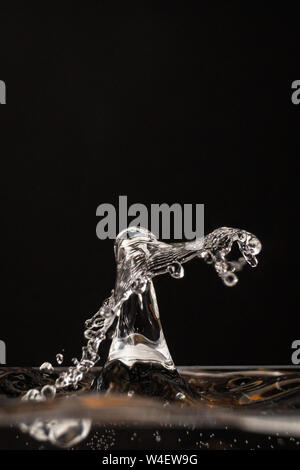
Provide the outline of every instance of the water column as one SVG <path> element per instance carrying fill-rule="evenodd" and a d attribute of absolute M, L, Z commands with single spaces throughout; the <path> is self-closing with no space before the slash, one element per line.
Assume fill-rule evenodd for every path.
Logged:
<path fill-rule="evenodd" d="M 128 300 L 122 305 L 117 325 L 110 349 L 107 362 L 118 360 L 130 367 L 137 362 L 158 363 L 168 369 L 174 369 L 174 364 L 169 351 L 163 332 L 161 324 L 154 286 L 152 281 L 147 281 L 145 289 L 143 293 L 132 293 Z"/>

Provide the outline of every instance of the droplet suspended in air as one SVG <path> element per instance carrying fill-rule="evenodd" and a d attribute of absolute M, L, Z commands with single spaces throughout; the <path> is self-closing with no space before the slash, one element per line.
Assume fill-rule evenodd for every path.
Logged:
<path fill-rule="evenodd" d="M 184 275 L 184 269 L 180 263 L 179 262 L 175 262 L 168 266 L 168 271 L 173 278 L 179 279 L 183 277 Z"/>
<path fill-rule="evenodd" d="M 63 362 L 63 358 L 64 360 L 63 354 L 60 353 L 56 355 L 56 360 L 59 365 L 61 365 Z"/>
<path fill-rule="evenodd" d="M 237 284 L 238 280 L 237 276 L 234 273 L 230 272 L 222 276 L 222 277 L 224 284 L 229 287 L 235 286 Z"/>

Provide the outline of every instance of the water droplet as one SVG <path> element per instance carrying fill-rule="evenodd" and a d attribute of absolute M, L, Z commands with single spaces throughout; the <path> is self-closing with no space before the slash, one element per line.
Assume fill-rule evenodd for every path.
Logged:
<path fill-rule="evenodd" d="M 184 393 L 180 392 L 178 392 L 175 397 L 175 398 L 179 400 L 183 400 L 187 397 L 186 396 Z"/>
<path fill-rule="evenodd" d="M 31 389 L 26 392 L 26 394 L 22 397 L 22 401 L 29 401 L 33 400 L 36 401 L 40 401 L 43 399 L 39 390 L 35 389 Z"/>
<path fill-rule="evenodd" d="M 59 365 L 61 365 L 63 362 L 64 358 L 63 354 L 60 353 L 56 355 L 56 360 Z"/>
<path fill-rule="evenodd" d="M 210 264 L 212 264 L 214 262 L 214 258 L 212 254 L 208 251 L 204 251 L 200 252 L 198 256 L 203 259 L 204 259 L 205 263 Z"/>
<path fill-rule="evenodd" d="M 168 266 L 168 271 L 173 278 L 179 279 L 183 277 L 184 275 L 184 270 L 182 266 L 179 262 L 175 262 Z"/>
<path fill-rule="evenodd" d="M 226 286 L 231 287 L 236 285 L 238 281 L 238 279 L 236 275 L 234 273 L 230 272 L 228 273 L 226 273 L 223 277 L 222 275 L 223 282 L 224 282 Z"/>
<path fill-rule="evenodd" d="M 42 388 L 41 393 L 42 397 L 46 399 L 53 399 L 55 397 L 56 393 L 56 388 L 54 386 L 48 385 L 46 385 Z"/>
<path fill-rule="evenodd" d="M 65 448 L 71 447 L 76 444 L 83 440 L 89 434 L 91 426 L 91 421 L 87 419 L 75 420 L 70 419 L 68 420 L 57 421 L 51 428 L 49 434 L 49 439 L 51 443 L 59 446 Z"/>
<path fill-rule="evenodd" d="M 51 363 L 47 362 L 45 362 L 40 366 L 39 370 L 48 374 L 52 374 L 54 370 L 54 369 Z"/>

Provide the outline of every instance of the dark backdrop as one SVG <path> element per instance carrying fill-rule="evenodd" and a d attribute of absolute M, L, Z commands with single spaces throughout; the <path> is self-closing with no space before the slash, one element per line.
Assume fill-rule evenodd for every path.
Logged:
<path fill-rule="evenodd" d="M 169 346 L 176 364 L 291 364 L 291 342 L 300 337 L 299 312 L 295 302 L 299 288 L 292 269 L 298 263 L 296 233 L 298 211 L 294 200 L 298 191 L 297 179 L 292 182 L 297 154 L 297 123 L 300 111 L 291 101 L 291 82 L 297 78 L 297 26 L 293 11 L 258 6 L 242 10 L 238 2 L 205 5 L 200 2 L 186 2 L 177 7 L 175 2 L 116 2 L 88 1 L 80 7 L 68 2 L 35 8 L 27 2 L 11 2 L 10 7 L 0 6 L 0 78 L 7 84 L 7 105 L 0 107 L 2 259 L 0 338 L 7 343 L 7 365 L 39 365 L 46 360 L 55 362 L 55 354 L 65 349 L 66 361 L 80 353 L 84 320 L 95 311 L 114 285 L 113 241 L 99 241 L 96 236 L 96 207 L 103 202 L 116 204 L 120 195 L 128 195 L 128 203 L 205 203 L 205 233 L 223 225 L 245 228 L 258 236 L 264 244 L 258 269 L 245 269 L 236 288 L 225 288 L 211 267 L 196 261 L 186 265 L 185 279 L 178 281 L 166 276 L 156 280 L 161 317 Z"/>

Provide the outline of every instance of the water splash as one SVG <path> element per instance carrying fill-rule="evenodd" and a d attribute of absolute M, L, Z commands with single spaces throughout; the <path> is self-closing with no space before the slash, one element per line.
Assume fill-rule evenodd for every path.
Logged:
<path fill-rule="evenodd" d="M 192 259 L 197 257 L 214 266 L 215 270 L 226 286 L 230 287 L 235 285 L 238 281 L 237 272 L 241 270 L 246 263 L 253 267 L 257 265 L 256 255 L 261 251 L 261 244 L 257 237 L 247 231 L 239 229 L 224 227 L 217 229 L 203 238 L 192 242 L 174 243 L 167 244 L 158 240 L 152 233 L 145 229 L 136 227 L 132 227 L 121 232 L 116 239 L 114 250 L 117 267 L 117 274 L 115 288 L 93 317 L 86 321 L 84 336 L 88 340 L 82 351 L 82 358 L 66 371 L 62 373 L 55 383 L 57 388 L 72 386 L 76 386 L 86 372 L 90 370 L 100 359 L 98 352 L 100 345 L 105 339 L 108 331 L 117 318 L 117 323 L 109 356 L 110 361 L 117 358 L 130 365 L 139 360 L 160 362 L 165 368 L 175 368 L 165 341 L 160 322 L 156 298 L 152 280 L 156 276 L 163 274 L 169 274 L 176 279 L 181 278 L 184 274 L 183 264 Z M 132 325 L 130 321 L 130 313 L 135 309 L 145 310 L 149 306 L 144 319 L 150 319 L 148 323 L 147 334 L 142 334 L 132 331 Z M 234 262 L 227 259 L 232 249 L 235 242 L 243 256 Z M 133 306 L 128 301 L 132 295 L 131 302 Z"/>
<path fill-rule="evenodd" d="M 80 382 L 99 360 L 99 348 L 110 330 L 114 328 L 107 363 L 118 360 L 130 368 L 137 363 L 155 363 L 168 370 L 175 369 L 162 329 L 154 286 L 152 281 L 157 275 L 168 274 L 177 280 L 184 276 L 183 264 L 196 257 L 212 265 L 225 285 L 232 288 L 238 281 L 237 273 L 247 263 L 254 268 L 257 264 L 256 255 L 261 251 L 261 243 L 254 235 L 244 230 L 225 227 L 219 228 L 203 238 L 192 242 L 172 243 L 168 244 L 160 241 L 147 229 L 132 227 L 121 232 L 116 239 L 114 250 L 117 267 L 115 288 L 93 317 L 86 321 L 84 335 L 88 342 L 82 349 L 82 355 L 80 359 L 73 358 L 73 365 L 65 371 L 61 372 L 54 385 L 43 387 L 41 391 L 34 389 L 28 391 L 22 400 L 42 401 L 54 398 L 59 390 L 71 387 L 76 390 Z M 24 425 L 23 429 L 32 435 L 48 437 L 51 442 L 55 440 L 53 436 L 66 434 L 68 426 L 64 423 L 51 422 L 45 423 L 34 422 L 32 426 Z M 76 427 L 72 421 L 71 426 L 74 439 L 85 434 L 88 424 L 83 422 Z M 235 261 L 227 259 L 235 242 L 243 256 Z M 185 394 L 180 390 L 175 397 L 177 401 L 185 401 Z M 40 368 L 51 373 L 51 364 L 45 362 Z M 60 365 L 64 356 L 57 354 L 57 361 Z M 75 428 L 79 433 L 76 438 Z"/>

